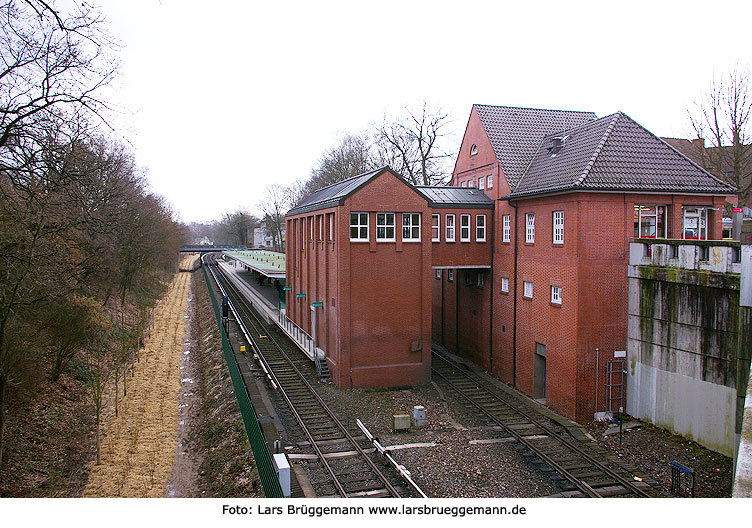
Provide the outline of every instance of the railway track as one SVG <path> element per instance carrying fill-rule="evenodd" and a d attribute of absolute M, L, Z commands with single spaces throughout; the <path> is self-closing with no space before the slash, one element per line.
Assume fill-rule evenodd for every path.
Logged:
<path fill-rule="evenodd" d="M 337 417 L 330 407 L 323 401 L 294 360 L 278 342 L 235 285 L 222 274 L 217 266 L 209 266 L 209 271 L 224 295 L 228 296 L 244 333 L 269 380 L 287 405 L 291 413 L 328 476 L 333 488 L 333 494 L 345 497 L 397 497 L 410 496 L 410 492 L 393 484 L 385 474 L 371 459 L 360 444 L 365 438 L 353 435 Z M 209 261 L 216 262 L 216 255 Z"/>
<path fill-rule="evenodd" d="M 574 438 L 562 427 L 550 421 L 542 415 L 513 401 L 490 383 L 444 354 L 434 350 L 432 361 L 432 373 L 435 380 L 452 389 L 466 405 L 475 411 L 486 421 L 500 428 L 519 443 L 524 456 L 557 481 L 565 494 L 569 496 L 610 497 L 647 497 L 660 496 L 657 492 L 619 465 L 604 459 L 603 454 L 594 453 L 590 447 Z"/>

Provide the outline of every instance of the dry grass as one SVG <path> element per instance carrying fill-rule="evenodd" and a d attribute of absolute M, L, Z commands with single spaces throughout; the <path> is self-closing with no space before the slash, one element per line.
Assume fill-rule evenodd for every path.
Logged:
<path fill-rule="evenodd" d="M 197 269 L 200 265 L 200 255 L 196 253 L 190 253 L 183 256 L 179 264 L 179 271 L 193 271 Z"/>
<path fill-rule="evenodd" d="M 166 481 L 175 461 L 175 453 L 177 446 L 178 396 L 181 386 L 179 365 L 186 329 L 185 320 L 190 273 L 177 273 L 174 278 L 167 293 L 156 308 L 154 329 L 141 354 L 128 389 L 128 396 L 121 401 L 118 416 L 110 418 L 105 424 L 105 437 L 102 443 L 101 464 L 92 466 L 87 486 L 84 492 L 84 497 L 163 497 Z"/>

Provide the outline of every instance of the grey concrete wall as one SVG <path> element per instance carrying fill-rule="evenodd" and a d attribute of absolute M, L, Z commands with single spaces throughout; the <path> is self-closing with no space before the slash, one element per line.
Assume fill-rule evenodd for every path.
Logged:
<path fill-rule="evenodd" d="M 681 262 L 681 267 L 669 265 L 663 251 L 652 250 L 647 260 L 640 248 L 631 248 L 631 263 L 629 267 L 627 413 L 673 431 L 729 456 L 733 456 L 737 429 L 736 417 L 740 314 L 739 305 L 740 273 L 710 271 L 705 263 L 689 258 L 690 247 L 680 247 L 676 260 Z M 726 247 L 721 258 L 712 259 L 714 252 L 710 251 L 710 264 L 717 268 L 740 270 L 740 265 L 727 265 Z"/>

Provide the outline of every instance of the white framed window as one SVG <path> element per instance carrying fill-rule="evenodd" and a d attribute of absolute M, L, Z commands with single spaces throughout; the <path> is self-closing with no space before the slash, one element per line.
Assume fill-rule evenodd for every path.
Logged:
<path fill-rule="evenodd" d="M 318 239 L 319 241 L 323 241 L 324 233 L 324 226 L 323 222 L 324 216 L 322 215 L 318 215 Z"/>
<path fill-rule="evenodd" d="M 553 211 L 553 244 L 564 244 L 564 211 Z"/>
<path fill-rule="evenodd" d="M 503 221 L 502 242 L 510 242 L 510 215 L 503 215 L 502 219 Z"/>
<path fill-rule="evenodd" d="M 470 215 L 463 214 L 461 217 L 460 234 L 460 238 L 461 242 L 470 242 Z"/>
<path fill-rule="evenodd" d="M 704 207 L 684 207 L 682 212 L 683 216 L 682 223 L 682 239 L 691 239 L 708 240 L 707 232 L 708 234 L 707 224 L 708 210 Z"/>
<path fill-rule="evenodd" d="M 396 241 L 395 228 L 395 213 L 377 213 L 376 216 L 377 221 L 376 230 L 376 241 Z"/>
<path fill-rule="evenodd" d="M 493 188 L 493 175 L 488 175 L 486 179 L 487 179 L 487 181 L 486 188 L 489 189 Z"/>
<path fill-rule="evenodd" d="M 480 177 L 478 181 L 478 186 L 479 190 L 483 190 L 485 186 L 485 179 L 484 177 Z"/>
<path fill-rule="evenodd" d="M 477 275 L 477 286 L 480 287 L 484 287 L 484 276 L 482 272 L 479 272 Z"/>
<path fill-rule="evenodd" d="M 402 213 L 402 241 L 420 241 L 421 237 L 420 230 L 420 221 L 421 213 Z"/>
<path fill-rule="evenodd" d="M 509 291 L 509 279 L 506 277 L 501 277 L 501 292 L 508 293 Z"/>
<path fill-rule="evenodd" d="M 448 282 L 453 282 L 454 278 L 454 270 L 450 269 L 449 271 L 448 269 Z"/>
<path fill-rule="evenodd" d="M 437 279 L 441 279 L 441 271 L 440 269 L 436 269 L 435 272 L 435 278 Z"/>
<path fill-rule="evenodd" d="M 559 286 L 551 286 L 551 303 L 554 304 L 561 305 L 562 303 L 562 288 Z"/>
<path fill-rule="evenodd" d="M 523 296 L 526 298 L 532 298 L 533 296 L 533 283 L 528 281 L 524 281 L 523 284 Z"/>
<path fill-rule="evenodd" d="M 446 228 L 445 241 L 448 242 L 455 242 L 455 214 L 446 214 L 445 230 Z"/>
<path fill-rule="evenodd" d="M 329 241 L 334 241 L 334 213 L 330 213 L 326 216 L 328 216 L 329 232 Z"/>
<path fill-rule="evenodd" d="M 314 239 L 314 218 L 315 217 L 312 216 L 308 217 L 309 233 L 309 240 L 313 241 Z"/>
<path fill-rule="evenodd" d="M 473 179 L 472 179 L 468 181 L 468 185 L 466 185 L 470 188 L 475 188 L 476 186 L 475 180 Z"/>
<path fill-rule="evenodd" d="M 432 242 L 440 242 L 440 214 L 432 214 Z"/>
<path fill-rule="evenodd" d="M 476 242 L 486 242 L 486 215 L 476 215 Z"/>
<path fill-rule="evenodd" d="M 667 238 L 667 207 L 660 205 L 650 205 L 634 204 L 634 236 L 644 238 Z"/>
<path fill-rule="evenodd" d="M 470 156 L 472 156 L 477 155 L 478 151 L 477 145 L 475 144 L 474 143 L 471 147 L 470 152 Z"/>
<path fill-rule="evenodd" d="M 468 182 L 465 181 L 461 182 L 461 187 L 467 187 L 467 183 Z"/>
<path fill-rule="evenodd" d="M 369 241 L 369 214 L 364 212 L 350 212 L 350 241 Z"/>
<path fill-rule="evenodd" d="M 535 217 L 534 213 L 526 213 L 526 243 L 534 243 L 535 237 Z"/>

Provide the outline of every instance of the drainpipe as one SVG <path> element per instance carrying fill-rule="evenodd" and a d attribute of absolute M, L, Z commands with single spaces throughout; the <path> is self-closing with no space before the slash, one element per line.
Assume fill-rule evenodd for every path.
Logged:
<path fill-rule="evenodd" d="M 493 294 L 494 274 L 493 264 L 490 271 L 489 283 L 490 303 L 489 326 L 489 369 L 492 376 L 493 374 L 493 312 L 494 298 Z M 492 254 L 492 260 L 493 258 L 493 252 Z"/>
<path fill-rule="evenodd" d="M 518 213 L 517 205 L 509 201 L 509 204 L 515 209 L 514 222 L 514 286 L 513 309 L 513 373 L 512 386 L 516 388 L 516 363 L 517 325 L 518 279 L 517 275 L 518 273 Z"/>

